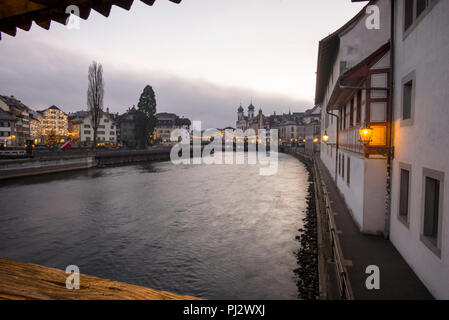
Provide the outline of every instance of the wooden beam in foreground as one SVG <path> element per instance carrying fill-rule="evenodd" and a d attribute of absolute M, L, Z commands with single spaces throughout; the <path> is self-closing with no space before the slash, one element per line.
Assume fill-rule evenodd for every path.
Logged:
<path fill-rule="evenodd" d="M 53 268 L 44 267 L 39 265 L 14 261 L 0 258 L 0 300 L 28 300 L 32 299 L 43 300 L 202 300 L 194 297 L 180 295 L 139 286 L 95 277 L 82 274 L 80 276 L 80 290 L 68 290 L 65 283 L 68 276 L 65 271 Z"/>

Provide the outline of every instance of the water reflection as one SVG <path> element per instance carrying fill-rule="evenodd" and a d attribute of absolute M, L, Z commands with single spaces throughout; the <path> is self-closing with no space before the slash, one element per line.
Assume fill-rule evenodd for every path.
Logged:
<path fill-rule="evenodd" d="M 21 261 L 37 263 L 52 267 L 63 268 L 71 264 L 78 265 L 83 273 L 179 293 L 214 299 L 295 299 L 297 295 L 293 271 L 296 267 L 295 253 L 299 245 L 295 238 L 306 208 L 307 172 L 296 159 L 280 154 L 278 174 L 271 176 L 260 176 L 258 165 L 175 165 L 165 162 L 63 173 L 17 180 L 2 184 L 0 188 L 0 256 Z"/>

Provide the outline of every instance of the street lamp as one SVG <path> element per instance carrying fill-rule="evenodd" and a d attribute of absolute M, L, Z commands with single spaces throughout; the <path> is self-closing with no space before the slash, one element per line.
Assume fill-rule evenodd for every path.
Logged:
<path fill-rule="evenodd" d="M 366 126 L 359 129 L 359 134 L 364 145 L 367 146 L 371 143 L 373 134 L 373 130 L 370 126 Z"/>
<path fill-rule="evenodd" d="M 315 143 L 316 143 L 320 140 L 318 138 L 314 138 L 313 141 Z"/>
<path fill-rule="evenodd" d="M 326 130 L 323 136 L 323 140 L 324 142 L 328 142 L 329 138 L 329 136 L 327 132 L 327 130 Z"/>

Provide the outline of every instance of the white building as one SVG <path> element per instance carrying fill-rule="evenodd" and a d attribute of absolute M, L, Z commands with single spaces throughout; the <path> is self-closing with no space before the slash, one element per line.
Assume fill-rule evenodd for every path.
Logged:
<path fill-rule="evenodd" d="M 108 114 L 103 112 L 101 117 L 99 123 L 97 130 L 97 143 L 109 143 L 113 144 L 117 143 L 116 126 L 112 118 Z M 80 139 L 81 143 L 92 143 L 94 139 L 94 132 L 92 122 L 92 118 L 90 113 L 86 113 L 81 119 L 79 133 L 80 131 Z"/>
<path fill-rule="evenodd" d="M 370 1 L 368 5 L 377 5 L 380 9 L 380 29 L 367 30 L 365 9 L 339 30 L 321 41 L 318 62 L 316 101 L 322 105 L 322 134 L 328 133 L 329 141 L 322 144 L 321 158 L 324 164 L 336 178 L 337 185 L 362 232 L 371 233 L 386 233 L 393 244 L 432 294 L 439 299 L 449 299 L 449 187 L 447 182 L 449 173 L 449 143 L 446 136 L 449 131 L 448 88 L 449 26 L 446 19 L 449 14 L 449 1 L 433 0 L 395 0 L 393 37 L 390 42 L 391 0 Z M 371 141 L 366 145 L 362 144 L 359 132 L 359 128 L 372 128 Z M 387 170 L 387 156 L 391 149 L 391 171 Z M 394 91 L 379 89 L 390 88 L 390 78 L 393 73 Z M 391 172 L 391 189 L 387 181 L 387 172 Z M 391 206 L 384 208 L 391 193 Z M 390 58 L 391 46 L 394 46 L 394 57 Z M 390 110 L 390 94 L 392 94 L 392 105 Z"/>
<path fill-rule="evenodd" d="M 449 143 L 448 139 L 449 125 L 449 26 L 448 22 L 449 10 L 449 0 L 431 1 L 409 1 L 410 5 L 406 6 L 404 0 L 396 1 L 395 64 L 394 78 L 395 82 L 394 101 L 394 145 L 395 151 L 392 174 L 392 194 L 390 236 L 391 241 L 433 295 L 440 299 L 449 299 Z"/>
<path fill-rule="evenodd" d="M 365 8 L 350 21 L 337 31 L 320 41 L 319 50 L 316 93 L 315 103 L 322 106 L 322 135 L 328 133 L 330 139 L 327 143 L 323 141 L 321 148 L 321 159 L 335 179 L 338 187 L 346 202 L 361 232 L 369 234 L 383 234 L 385 226 L 385 204 L 387 162 L 386 157 L 373 148 L 365 148 L 361 142 L 358 130 L 363 126 L 371 126 L 375 131 L 377 139 L 371 146 L 386 147 L 388 127 L 388 90 L 366 90 L 361 87 L 378 87 L 387 88 L 389 71 L 389 40 L 390 20 L 388 0 L 370 1 L 380 7 L 380 29 L 367 30 Z"/>

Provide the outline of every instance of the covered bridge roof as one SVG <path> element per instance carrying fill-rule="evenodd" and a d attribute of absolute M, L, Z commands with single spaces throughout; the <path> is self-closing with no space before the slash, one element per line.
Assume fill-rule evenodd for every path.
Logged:
<path fill-rule="evenodd" d="M 26 31 L 30 30 L 33 21 L 39 26 L 48 30 L 52 20 L 65 25 L 70 13 L 65 12 L 68 6 L 75 5 L 80 9 L 80 18 L 87 19 L 92 9 L 107 17 L 109 16 L 112 6 L 115 5 L 129 11 L 134 0 L 43 0 L 0 0 L 0 40 L 2 32 L 15 37 L 18 28 L 22 29 Z M 148 5 L 152 5 L 156 0 L 140 0 Z M 183 0 L 168 0 L 175 3 L 179 3 Z"/>

